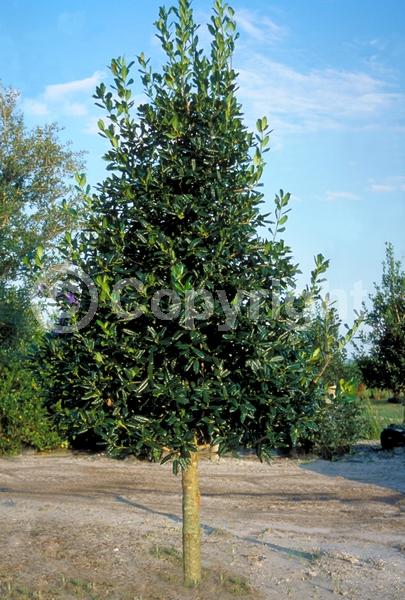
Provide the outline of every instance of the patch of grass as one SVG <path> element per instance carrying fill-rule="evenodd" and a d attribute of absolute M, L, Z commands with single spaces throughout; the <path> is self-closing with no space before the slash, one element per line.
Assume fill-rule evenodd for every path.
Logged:
<path fill-rule="evenodd" d="M 150 551 L 151 555 L 158 559 L 168 560 L 174 563 L 181 563 L 182 557 L 180 553 L 175 548 L 171 547 L 165 547 L 158 545 L 154 545 Z"/>
<path fill-rule="evenodd" d="M 95 584 L 89 581 L 84 580 L 76 578 L 70 578 L 64 581 L 64 588 L 69 589 L 76 592 L 92 592 L 95 588 Z"/>
<path fill-rule="evenodd" d="M 213 568 L 202 568 L 202 579 L 201 592 L 206 588 L 215 591 L 215 596 L 221 598 L 242 597 L 246 599 L 254 598 L 256 600 L 262 598 L 262 596 L 258 594 L 258 591 L 252 588 L 247 578 L 237 575 L 233 575 L 224 571 Z"/>
<path fill-rule="evenodd" d="M 226 572 L 213 568 L 202 568 L 202 580 L 201 587 L 191 590 L 185 590 L 182 586 L 182 555 L 178 550 L 172 547 L 166 547 L 156 544 L 150 548 L 150 554 L 155 558 L 165 561 L 169 561 L 173 565 L 170 571 L 162 569 L 159 573 L 159 578 L 171 586 L 173 591 L 176 589 L 184 591 L 184 598 L 196 600 L 203 600 L 207 590 L 216 597 L 225 599 L 227 600 L 234 597 L 242 597 L 246 599 L 260 598 L 256 590 L 253 589 L 245 577 L 230 574 Z"/>
<path fill-rule="evenodd" d="M 107 597 L 105 588 L 102 596 L 96 592 L 96 583 L 84 579 L 74 578 L 67 578 L 62 574 L 59 580 L 48 585 L 44 590 L 32 588 L 14 581 L 0 581 L 0 600 L 53 600 L 65 598 L 67 593 L 69 593 L 69 597 L 73 597 L 79 600 L 105 600 Z"/>
<path fill-rule="evenodd" d="M 371 388 L 362 390 L 359 396 L 363 403 L 365 415 L 367 422 L 367 432 L 366 437 L 371 440 L 375 440 L 379 439 L 382 430 L 387 426 L 393 423 L 402 423 L 404 416 L 404 407 L 400 404 L 394 404 L 387 401 L 393 394 L 388 390 L 384 390 Z"/>
<path fill-rule="evenodd" d="M 220 573 L 218 579 L 220 586 L 231 595 L 240 596 L 248 596 L 252 594 L 252 589 L 248 581 L 243 577 L 237 576 L 233 576 L 222 573 Z"/>
<path fill-rule="evenodd" d="M 366 439 L 373 440 L 378 440 L 383 427 L 381 424 L 379 417 L 375 408 L 371 403 L 371 401 L 367 398 L 363 398 L 362 402 L 363 406 L 365 421 L 364 434 Z"/>
<path fill-rule="evenodd" d="M 122 590 L 119 597 L 123 600 L 163 600 L 163 598 L 184 598 L 184 600 L 204 600 L 208 597 L 222 598 L 220 600 L 230 600 L 234 598 L 243 598 L 247 600 L 262 600 L 262 595 L 252 588 L 246 578 L 209 568 L 203 568 L 201 588 L 187 589 L 182 586 L 182 573 L 179 565 L 174 565 L 158 572 L 158 580 L 151 583 L 150 588 L 139 595 L 139 590 Z M 116 598 L 114 587 L 101 583 L 96 583 L 86 579 L 61 576 L 56 580 L 47 582 L 44 589 L 35 588 L 14 581 L 0 580 L 0 600 L 63 600 L 70 598 L 80 600 L 106 600 L 112 597 Z M 178 561 L 178 553 L 174 549 L 160 547 L 157 551 L 157 557 L 164 560 Z"/>
<path fill-rule="evenodd" d="M 18 585 L 20 584 L 15 585 L 10 582 L 0 583 L 0 596 L 2 600 L 41 600 L 45 597 L 40 592 L 30 591 L 26 586 Z"/>
<path fill-rule="evenodd" d="M 375 399 L 370 399 L 370 403 L 372 408 L 374 412 L 380 428 L 380 431 L 392 423 L 401 423 L 403 419 L 403 415 L 404 409 L 401 404 L 396 404 L 388 403 L 386 399 Z"/>

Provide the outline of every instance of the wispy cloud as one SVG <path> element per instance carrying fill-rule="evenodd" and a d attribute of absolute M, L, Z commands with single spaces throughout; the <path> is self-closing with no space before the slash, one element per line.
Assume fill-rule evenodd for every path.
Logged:
<path fill-rule="evenodd" d="M 49 113 L 48 107 L 45 103 L 38 100 L 27 98 L 22 101 L 22 106 L 24 111 L 31 115 L 36 116 L 47 116 Z"/>
<path fill-rule="evenodd" d="M 376 184 L 371 184 L 370 188 L 370 192 L 371 191 L 375 193 L 390 193 L 396 190 L 395 189 L 392 185 L 374 183 Z"/>
<path fill-rule="evenodd" d="M 394 177 L 389 177 L 382 181 L 371 181 L 369 188 L 371 192 L 379 194 L 395 193 L 400 192 L 405 192 L 405 176 L 392 176 Z"/>
<path fill-rule="evenodd" d="M 305 72 L 267 58 L 261 54 L 256 54 L 240 65 L 240 95 L 244 104 L 248 103 L 254 114 L 266 114 L 270 116 L 273 128 L 287 132 L 302 132 L 365 127 L 376 127 L 377 116 L 400 113 L 405 102 L 405 95 L 392 89 L 390 85 L 383 80 L 372 76 L 365 72 L 331 69 L 316 69 Z"/>
<path fill-rule="evenodd" d="M 87 115 L 88 113 L 88 109 L 85 103 L 75 102 L 69 102 L 65 104 L 64 103 L 64 108 L 67 115 L 75 117 L 82 117 Z"/>
<path fill-rule="evenodd" d="M 400 74 L 393 65 L 397 62 L 393 59 L 397 53 L 402 51 L 398 48 L 398 44 L 393 38 L 385 37 L 378 37 L 366 38 L 357 37 L 351 40 L 343 42 L 343 46 L 354 56 L 368 69 L 379 76 L 387 78 L 394 78 Z"/>
<path fill-rule="evenodd" d="M 37 117 L 47 117 L 56 119 L 71 118 L 89 118 L 94 109 L 92 94 L 96 86 L 103 77 L 102 71 L 97 71 L 89 77 L 66 82 L 47 85 L 42 93 L 37 98 L 23 98 L 22 103 L 23 110 L 29 115 Z M 89 127 L 84 126 L 88 133 L 93 132 Z"/>
<path fill-rule="evenodd" d="M 325 200 L 329 202 L 344 201 L 357 201 L 361 199 L 358 195 L 351 192 L 343 191 L 327 191 L 325 194 Z"/>
<path fill-rule="evenodd" d="M 78 93 L 88 93 L 93 91 L 102 78 L 103 74 L 101 71 L 96 71 L 94 74 L 87 78 L 64 83 L 53 84 L 46 86 L 43 96 L 46 101 L 58 101 Z"/>
<path fill-rule="evenodd" d="M 235 15 L 236 21 L 239 28 L 241 30 L 256 41 L 262 43 L 279 41 L 285 37 L 288 31 L 286 27 L 280 26 L 268 17 L 262 15 L 256 11 L 252 11 L 247 9 L 238 9 Z"/>

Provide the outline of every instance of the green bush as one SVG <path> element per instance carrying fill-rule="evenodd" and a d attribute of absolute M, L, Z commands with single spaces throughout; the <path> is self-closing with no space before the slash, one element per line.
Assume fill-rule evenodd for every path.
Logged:
<path fill-rule="evenodd" d="M 0 360 L 0 454 L 16 454 L 24 447 L 30 447 L 40 450 L 46 450 L 58 446 L 61 442 L 43 404 L 42 392 L 26 364 L 16 357 Z"/>
<path fill-rule="evenodd" d="M 30 310 L 28 293 L 25 289 L 16 289 L 3 285 L 0 280 L 0 454 L 14 454 L 18 452 L 25 446 L 29 446 L 39 450 L 44 450 L 58 445 L 60 440 L 57 434 L 43 403 L 43 392 L 35 379 L 27 357 L 30 349 L 34 342 L 41 337 L 41 332 Z"/>
<path fill-rule="evenodd" d="M 324 458 L 330 459 L 348 452 L 358 440 L 368 437 L 368 433 L 373 426 L 372 421 L 372 415 L 366 411 L 364 403 L 354 395 L 350 395 L 344 392 L 339 392 L 334 400 L 331 398 L 325 402 L 325 406 L 319 413 L 317 422 L 318 428 L 313 440 L 314 444 L 313 447 L 315 452 Z"/>

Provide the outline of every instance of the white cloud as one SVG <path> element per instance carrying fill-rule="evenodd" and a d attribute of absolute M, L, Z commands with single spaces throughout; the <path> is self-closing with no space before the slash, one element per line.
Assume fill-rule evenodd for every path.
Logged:
<path fill-rule="evenodd" d="M 328 68 L 303 72 L 279 62 L 274 61 L 261 54 L 255 54 L 239 66 L 240 80 L 240 96 L 243 103 L 257 115 L 267 114 L 271 119 L 272 128 L 285 132 L 300 132 L 331 130 L 345 128 L 376 127 L 377 117 L 399 109 L 405 102 L 405 95 L 391 90 L 387 83 L 366 73 Z"/>
<path fill-rule="evenodd" d="M 43 102 L 33 99 L 26 98 L 22 102 L 22 106 L 24 111 L 30 115 L 35 116 L 47 116 L 49 113 L 47 105 Z"/>
<path fill-rule="evenodd" d="M 92 96 L 96 86 L 103 77 L 102 71 L 97 71 L 89 77 L 68 82 L 47 85 L 42 93 L 36 98 L 27 98 L 23 99 L 22 104 L 23 109 L 26 113 L 36 117 L 47 117 L 59 120 L 67 117 L 71 117 L 79 119 L 88 117 L 94 110 L 94 104 Z M 90 128 L 86 128 L 86 131 L 90 132 Z"/>
<path fill-rule="evenodd" d="M 46 101 L 58 101 L 72 95 L 80 93 L 88 93 L 93 92 L 96 86 L 103 77 L 103 73 L 97 70 L 94 74 L 87 78 L 76 80 L 70 82 L 54 84 L 46 86 L 43 96 Z"/>
<path fill-rule="evenodd" d="M 394 176 L 386 178 L 384 181 L 378 181 L 372 180 L 369 187 L 370 191 L 374 193 L 381 194 L 403 192 L 405 192 L 405 176 Z"/>
<path fill-rule="evenodd" d="M 235 17 L 238 27 L 257 42 L 269 42 L 278 41 L 285 37 L 287 33 L 287 29 L 277 24 L 271 19 L 256 12 L 246 9 L 240 9 L 236 11 Z"/>
<path fill-rule="evenodd" d="M 373 192 L 378 193 L 389 193 L 395 191 L 395 189 L 392 185 L 382 184 L 371 184 L 369 189 Z"/>
<path fill-rule="evenodd" d="M 325 195 L 325 199 L 329 202 L 344 201 L 356 201 L 360 199 L 358 195 L 351 192 L 343 191 L 327 191 Z"/>
<path fill-rule="evenodd" d="M 88 111 L 87 107 L 84 103 L 76 102 L 72 102 L 70 103 L 65 103 L 63 107 L 64 107 L 64 112 L 68 115 L 76 117 L 82 117 L 87 115 Z"/>
<path fill-rule="evenodd" d="M 98 126 L 98 122 L 101 117 L 100 116 L 96 117 L 95 116 L 87 119 L 87 121 L 82 130 L 83 132 L 91 135 L 95 135 L 99 133 L 101 131 L 100 130 Z"/>

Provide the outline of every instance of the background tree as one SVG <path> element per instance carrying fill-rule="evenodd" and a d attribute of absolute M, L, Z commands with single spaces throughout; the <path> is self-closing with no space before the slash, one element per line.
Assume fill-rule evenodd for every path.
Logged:
<path fill-rule="evenodd" d="M 309 348 L 300 332 L 305 327 L 308 295 L 295 293 L 295 279 L 298 268 L 280 235 L 287 220 L 289 193 L 276 195 L 273 220 L 259 210 L 264 198 L 259 188 L 269 141 L 269 128 L 266 117 L 258 121 L 256 134 L 247 131 L 237 96 L 237 76 L 231 61 L 237 36 L 233 10 L 220 0 L 216 0 L 208 27 L 211 37 L 210 53 L 201 50 L 189 0 L 180 0 L 177 8 L 161 9 L 156 26 L 167 59 L 160 72 L 155 72 L 142 53 L 138 59 L 147 102 L 136 109 L 132 97 L 130 69 L 122 57 L 111 62 L 114 83 L 109 90 L 103 83 L 96 89 L 97 104 L 106 111 L 106 120 L 99 120 L 100 133 L 112 144 L 105 157 L 110 174 L 91 195 L 83 175 L 80 179 L 85 191 L 87 219 L 80 233 L 66 236 L 60 252 L 93 280 L 100 296 L 96 318 L 88 328 L 78 328 L 68 335 L 49 335 L 39 351 L 38 361 L 49 392 L 49 401 L 60 427 L 71 435 L 96 436 L 114 457 L 129 454 L 163 457 L 163 447 L 170 450 L 163 460 L 173 460 L 174 471 L 182 469 L 184 574 L 186 585 L 198 585 L 201 576 L 200 551 L 199 494 L 197 470 L 199 447 L 217 443 L 221 453 L 238 447 L 253 448 L 262 459 L 268 457 L 275 446 L 294 445 L 317 425 L 313 420 L 323 402 L 324 388 L 318 378 L 320 350 Z M 74 302 L 69 324 L 74 327 L 87 309 L 90 291 L 72 274 L 65 279 L 66 286 L 76 281 L 77 291 L 74 297 L 61 294 L 63 312 Z M 326 264 L 319 258 L 314 270 L 311 287 L 316 289 Z M 270 227 L 269 239 L 260 238 L 258 231 Z"/>
<path fill-rule="evenodd" d="M 71 228 L 77 216 L 79 197 L 72 183 L 73 174 L 83 165 L 79 154 L 75 154 L 58 138 L 59 130 L 56 124 L 47 125 L 29 130 L 25 127 L 23 115 L 18 109 L 18 93 L 11 88 L 7 89 L 0 85 L 0 452 L 18 451 L 22 444 L 31 444 L 41 449 L 53 445 L 57 439 L 51 428 L 42 405 L 42 394 L 29 370 L 26 358 L 30 345 L 42 334 L 32 314 L 29 299 L 29 273 L 23 268 L 26 257 L 41 251 L 41 245 L 51 252 L 64 230 Z"/>
<path fill-rule="evenodd" d="M 55 124 L 38 126 L 29 131 L 25 125 L 23 115 L 17 108 L 18 93 L 10 88 L 5 88 L 0 85 L 0 284 L 13 282 L 21 274 L 23 258 L 33 253 L 39 245 L 44 245 L 49 249 L 62 233 L 71 228 L 75 214 L 74 209 L 79 198 L 72 183 L 73 175 L 83 166 L 80 155 L 71 151 L 68 145 L 61 142 L 59 136 L 60 128 Z"/>
<path fill-rule="evenodd" d="M 375 289 L 374 293 L 370 294 L 371 308 L 366 311 L 366 323 L 369 329 L 363 334 L 362 339 L 365 345 L 362 352 L 358 355 L 357 360 L 365 382 L 369 387 L 378 387 L 390 389 L 398 397 L 404 397 L 405 393 L 405 273 L 399 260 L 395 260 L 393 245 L 387 242 L 381 285 L 374 284 Z"/>

